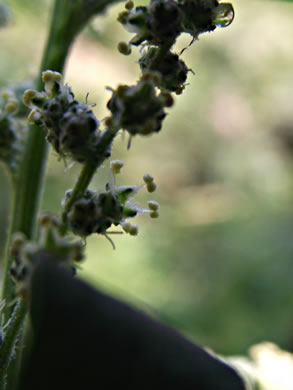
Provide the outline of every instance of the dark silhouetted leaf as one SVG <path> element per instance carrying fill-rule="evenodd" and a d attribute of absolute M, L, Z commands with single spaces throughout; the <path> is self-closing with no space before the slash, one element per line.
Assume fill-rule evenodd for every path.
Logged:
<path fill-rule="evenodd" d="M 155 321 L 139 311 L 94 289 L 81 280 L 73 278 L 71 274 L 45 256 L 34 271 L 32 280 L 31 315 L 34 338 L 33 346 L 22 377 L 20 388 L 34 390 L 66 390 L 107 389 L 148 390 L 160 389 L 201 390 L 245 390 L 242 381 L 233 369 L 190 342 L 175 331 Z"/>

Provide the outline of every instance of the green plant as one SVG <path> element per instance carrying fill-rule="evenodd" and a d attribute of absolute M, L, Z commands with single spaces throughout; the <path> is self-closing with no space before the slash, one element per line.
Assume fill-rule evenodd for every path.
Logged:
<path fill-rule="evenodd" d="M 26 89 L 22 102 L 31 109 L 28 115 L 29 127 L 23 119 L 26 109 L 18 110 L 20 104 L 12 91 L 1 94 L 0 135 L 0 156 L 10 173 L 14 194 L 10 231 L 8 235 L 1 309 L 0 388 L 87 388 L 96 380 L 98 388 L 110 388 L 117 386 L 132 388 L 168 388 L 243 389 L 242 382 L 232 369 L 177 334 L 122 303 L 106 296 L 73 277 L 77 263 L 83 259 L 82 240 L 95 233 L 105 236 L 114 246 L 109 228 L 120 225 L 125 232 L 136 236 L 139 228 L 128 219 L 147 212 L 151 218 L 159 217 L 159 204 L 150 199 L 147 209 L 136 206 L 131 200 L 143 185 L 150 194 L 156 190 L 156 183 L 149 173 L 143 177 L 144 184 L 135 186 L 116 186 L 115 178 L 123 166 L 123 161 L 111 161 L 110 178 L 104 189 L 97 191 L 89 190 L 89 185 L 98 168 L 111 156 L 112 143 L 121 130 L 128 133 L 130 148 L 132 137 L 151 135 L 160 131 L 168 108 L 173 105 L 172 93 L 182 94 L 189 69 L 179 56 L 171 51 L 178 36 L 184 32 L 192 35 L 192 43 L 202 33 L 215 30 L 216 26 L 225 27 L 233 21 L 234 13 L 232 5 L 214 0 L 154 0 L 147 6 L 134 8 L 132 1 L 126 2 L 124 11 L 119 14 L 118 21 L 136 35 L 128 43 L 120 42 L 118 48 L 122 54 L 130 55 L 132 45 L 143 48 L 139 62 L 142 74 L 136 85 L 122 85 L 110 90 L 112 95 L 107 104 L 110 114 L 103 122 L 94 117 L 90 104 L 77 101 L 70 87 L 64 83 L 61 74 L 71 45 L 77 35 L 94 15 L 102 12 L 112 1 L 79 0 L 74 2 L 67 0 L 56 0 L 48 40 L 35 89 Z M 73 189 L 66 192 L 60 217 L 46 214 L 37 219 L 45 174 L 49 144 L 65 162 L 75 161 L 81 164 L 81 171 Z M 25 324 L 25 313 L 30 312 L 31 326 Z M 69 372 L 77 361 L 79 373 Z M 95 372 L 96 365 L 101 366 L 101 371 Z"/>

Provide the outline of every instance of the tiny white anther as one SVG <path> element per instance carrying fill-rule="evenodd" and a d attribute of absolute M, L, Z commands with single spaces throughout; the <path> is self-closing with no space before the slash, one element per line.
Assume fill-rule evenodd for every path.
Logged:
<path fill-rule="evenodd" d="M 28 117 L 28 121 L 34 123 L 38 122 L 41 118 L 41 114 L 37 109 L 33 109 L 30 113 Z"/>
<path fill-rule="evenodd" d="M 156 211 L 151 211 L 150 213 L 150 217 L 154 219 L 159 217 L 159 211 L 158 210 Z"/>
<path fill-rule="evenodd" d="M 5 109 L 7 113 L 12 113 L 17 110 L 18 105 L 18 101 L 15 99 L 9 99 L 7 104 L 5 105 Z"/>
<path fill-rule="evenodd" d="M 152 183 L 154 180 L 153 176 L 150 174 L 148 173 L 144 175 L 143 178 L 144 182 L 147 184 Z"/>
<path fill-rule="evenodd" d="M 150 210 L 153 211 L 158 211 L 160 206 L 158 202 L 154 201 L 148 201 L 148 205 Z"/>
<path fill-rule="evenodd" d="M 112 162 L 111 160 L 110 166 L 113 173 L 114 174 L 119 174 L 121 170 L 121 169 L 124 165 L 124 162 L 120 160 L 113 160 Z"/>
<path fill-rule="evenodd" d="M 25 91 L 23 97 L 23 101 L 25 105 L 30 107 L 32 104 L 32 100 L 38 93 L 37 91 L 30 89 L 29 89 Z"/>
<path fill-rule="evenodd" d="M 155 182 L 149 182 L 151 183 L 147 183 L 146 187 L 148 192 L 152 193 L 153 192 L 157 189 L 157 186 Z"/>
<path fill-rule="evenodd" d="M 130 235 L 134 236 L 138 235 L 139 229 L 137 225 L 133 224 L 132 224 L 130 229 L 129 232 Z"/>
<path fill-rule="evenodd" d="M 45 84 L 48 83 L 57 82 L 61 82 L 62 78 L 62 75 L 58 72 L 56 72 L 49 70 L 42 72 L 42 80 Z"/>

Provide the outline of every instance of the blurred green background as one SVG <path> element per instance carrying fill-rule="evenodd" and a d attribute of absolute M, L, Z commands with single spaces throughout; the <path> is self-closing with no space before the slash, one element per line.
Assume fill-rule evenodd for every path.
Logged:
<path fill-rule="evenodd" d="M 117 184 L 140 184 L 145 172 L 153 173 L 159 190 L 150 197 L 142 191 L 136 199 L 143 207 L 150 198 L 161 202 L 161 217 L 156 221 L 142 215 L 136 219 L 141 232 L 136 238 L 125 235 L 114 236 L 116 251 L 102 235 L 87 239 L 87 260 L 82 266 L 81 277 L 117 296 L 129 301 L 175 327 L 194 340 L 224 354 L 245 353 L 250 345 L 266 340 L 272 341 L 289 350 L 293 350 L 293 174 L 293 115 L 292 108 L 293 86 L 293 3 L 247 0 L 233 0 L 236 16 L 232 26 L 203 36 L 183 53 L 183 58 L 195 74 L 189 73 L 188 84 L 182 96 L 177 97 L 175 106 L 171 109 L 161 132 L 149 138 L 134 138 L 131 149 L 127 151 L 127 137 L 117 137 L 112 157 L 126 162 Z M 107 115 L 106 103 L 110 95 L 105 86 L 115 87 L 120 83 L 134 83 L 139 76 L 138 53 L 135 49 L 130 57 L 123 57 L 116 49 L 118 40 L 131 38 L 115 20 L 117 13 L 124 8 L 119 3 L 102 16 L 97 17 L 78 39 L 72 49 L 67 65 L 65 79 L 72 87 L 78 98 L 84 101 L 89 92 L 89 102 L 96 103 L 95 112 L 100 120 Z M 34 78 L 37 72 L 46 36 L 52 1 L 10 0 L 12 14 L 9 26 L 0 29 L 0 87 Z M 66 189 L 71 188 L 80 169 L 78 164 L 66 171 L 64 163 L 51 154 L 42 209 L 58 212 Z M 7 230 L 10 188 L 5 169 L 0 169 L 0 242 L 2 250 Z M 109 166 L 108 161 L 94 179 L 91 188 L 102 189 L 108 180 Z M 178 52 L 190 43 L 190 37 L 186 36 L 179 39 L 174 50 Z"/>

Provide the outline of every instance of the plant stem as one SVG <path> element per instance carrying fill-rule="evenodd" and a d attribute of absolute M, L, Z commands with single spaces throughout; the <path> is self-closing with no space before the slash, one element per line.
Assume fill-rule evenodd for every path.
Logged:
<path fill-rule="evenodd" d="M 72 206 L 77 200 L 81 198 L 85 191 L 88 187 L 96 171 L 103 163 L 109 156 L 107 152 L 108 152 L 111 146 L 113 140 L 117 134 L 120 128 L 112 126 L 106 129 L 103 133 L 99 142 L 97 150 L 97 154 L 99 157 L 93 162 L 90 161 L 85 164 L 82 169 L 69 199 L 65 205 L 62 215 L 61 220 L 62 223 L 60 229 L 60 233 L 63 235 L 67 232 L 67 216 Z"/>
<path fill-rule="evenodd" d="M 9 274 L 9 270 L 12 260 L 9 254 L 9 247 L 12 235 L 16 232 L 21 232 L 25 234 L 28 239 L 32 239 L 36 231 L 36 221 L 42 193 L 47 163 L 48 149 L 48 145 L 45 139 L 45 134 L 43 129 L 35 125 L 30 125 L 28 131 L 28 137 L 25 150 L 18 174 L 14 179 L 14 193 L 12 205 L 12 215 L 9 232 L 7 240 L 6 257 L 3 285 L 2 296 L 9 303 L 15 298 L 15 286 Z M 41 74 L 43 70 L 50 69 L 62 72 L 69 48 L 70 44 L 68 37 L 64 34 L 62 22 L 62 7 L 63 1 L 56 0 L 54 6 L 51 26 L 40 69 L 40 73 L 36 84 L 37 90 L 42 88 Z M 7 305 L 5 312 L 5 318 L 9 318 L 14 307 Z"/>
<path fill-rule="evenodd" d="M 13 189 L 12 214 L 7 242 L 4 275 L 2 296 L 8 303 L 4 311 L 5 318 L 9 319 L 12 313 L 14 306 L 9 304 L 15 298 L 15 286 L 10 276 L 9 270 L 13 260 L 9 253 L 9 248 L 12 236 L 17 232 L 21 232 L 25 234 L 28 239 L 33 239 L 36 232 L 36 222 L 42 194 L 48 155 L 48 145 L 45 139 L 44 130 L 35 125 L 30 125 L 28 131 L 28 137 L 18 175 L 13 177 Z M 60 0 L 55 0 L 50 30 L 40 69 L 40 73 L 36 85 L 37 89 L 42 89 L 41 72 L 47 69 L 62 72 L 70 45 L 74 37 L 68 37 L 62 23 L 63 16 L 64 1 Z M 0 380 L 0 390 L 4 389 L 7 372 L 9 365 L 12 348 L 13 348 L 18 337 L 20 337 L 26 312 L 24 303 L 20 302 L 14 315 L 13 313 L 14 322 L 13 327 L 9 327 L 5 341 L 1 346 L 1 352 L 0 359 L 1 363 Z M 18 373 L 9 371 L 11 376 Z M 19 358 L 20 353 L 18 353 L 15 359 Z M 18 369 L 18 364 L 16 364 L 14 369 Z"/>
<path fill-rule="evenodd" d="M 22 324 L 24 316 L 26 312 L 26 308 L 23 301 L 18 300 L 18 302 L 15 306 L 14 311 L 10 319 L 10 320 L 3 344 L 0 351 L 0 390 L 5 389 L 6 383 L 6 372 L 13 354 L 13 350 L 16 342 L 19 335 L 19 330 Z"/>
<path fill-rule="evenodd" d="M 73 204 L 79 199 L 80 199 L 87 188 L 95 173 L 97 168 L 96 164 L 86 163 L 83 167 L 81 171 L 77 181 L 75 185 L 70 198 L 66 204 L 63 211 L 61 220 L 62 224 L 60 228 L 60 232 L 63 236 L 66 233 L 67 229 L 67 215 Z"/>

